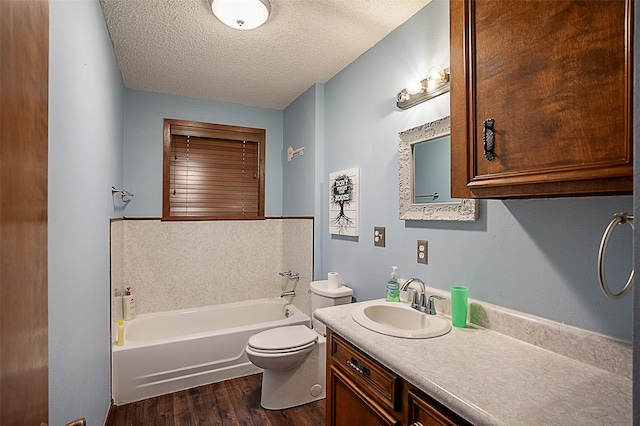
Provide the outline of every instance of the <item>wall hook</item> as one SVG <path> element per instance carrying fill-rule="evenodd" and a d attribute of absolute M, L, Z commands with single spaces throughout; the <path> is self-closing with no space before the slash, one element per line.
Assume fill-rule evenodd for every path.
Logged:
<path fill-rule="evenodd" d="M 303 155 L 304 151 L 305 148 L 303 147 L 295 149 L 294 149 L 290 146 L 288 147 L 287 156 L 288 162 L 291 162 L 295 154 L 299 154 L 301 156 Z"/>

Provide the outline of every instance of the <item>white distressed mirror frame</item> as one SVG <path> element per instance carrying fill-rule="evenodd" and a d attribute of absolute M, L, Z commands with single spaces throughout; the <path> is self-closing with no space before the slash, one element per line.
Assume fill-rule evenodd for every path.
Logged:
<path fill-rule="evenodd" d="M 476 221 L 478 213 L 477 200 L 473 199 L 465 199 L 455 202 L 413 204 L 413 164 L 412 153 L 414 144 L 450 134 L 450 117 L 448 116 L 398 133 L 399 183 L 399 217 L 403 220 L 472 221 Z"/>

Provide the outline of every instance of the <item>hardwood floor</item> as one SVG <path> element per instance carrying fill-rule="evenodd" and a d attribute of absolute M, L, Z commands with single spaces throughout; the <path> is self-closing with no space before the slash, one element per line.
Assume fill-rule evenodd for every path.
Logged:
<path fill-rule="evenodd" d="M 208 426 L 212 425 L 283 426 L 316 426 L 325 424 L 325 399 L 319 401 L 285 410 L 272 411 L 263 409 L 260 404 L 262 373 L 212 384 L 115 407 L 106 422 L 105 426 Z"/>

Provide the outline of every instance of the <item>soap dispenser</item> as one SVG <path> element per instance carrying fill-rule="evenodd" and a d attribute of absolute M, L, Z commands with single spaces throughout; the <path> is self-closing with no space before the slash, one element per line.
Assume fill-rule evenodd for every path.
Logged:
<path fill-rule="evenodd" d="M 392 266 L 392 272 L 388 282 L 386 286 L 386 301 L 391 302 L 400 302 L 399 294 L 400 294 L 399 288 L 399 284 L 397 276 L 397 266 Z"/>
<path fill-rule="evenodd" d="M 131 288 L 127 286 L 124 297 L 122 298 L 123 302 L 123 312 L 124 320 L 131 320 L 135 318 L 136 312 L 135 303 L 135 299 L 131 292 Z"/>

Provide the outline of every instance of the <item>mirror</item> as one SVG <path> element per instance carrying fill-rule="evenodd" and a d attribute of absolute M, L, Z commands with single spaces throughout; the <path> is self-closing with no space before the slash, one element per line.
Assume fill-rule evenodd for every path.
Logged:
<path fill-rule="evenodd" d="M 472 199 L 451 199 L 450 194 L 450 116 L 438 120 L 426 123 L 422 125 L 399 133 L 398 137 L 399 145 L 398 151 L 399 157 L 399 213 L 400 219 L 411 220 L 477 221 L 477 201 Z"/>

